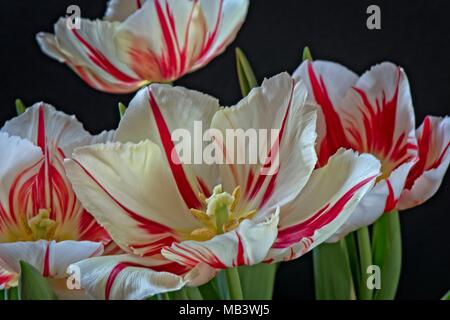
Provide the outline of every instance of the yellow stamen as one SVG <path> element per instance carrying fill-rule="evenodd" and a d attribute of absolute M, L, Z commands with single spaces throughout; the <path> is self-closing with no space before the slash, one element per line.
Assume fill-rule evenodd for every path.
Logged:
<path fill-rule="evenodd" d="M 189 234 L 189 237 L 195 240 L 204 241 L 211 239 L 216 235 L 221 234 L 236 229 L 243 220 L 253 218 L 256 214 L 256 210 L 252 210 L 248 212 L 241 213 L 235 212 L 238 208 L 241 198 L 241 189 L 238 185 L 234 190 L 232 194 L 223 191 L 222 186 L 218 185 L 213 189 L 213 193 L 207 200 L 202 193 L 199 198 L 206 208 L 205 212 L 198 209 L 190 209 L 191 214 L 197 219 L 207 226 L 196 229 Z"/>
<path fill-rule="evenodd" d="M 51 240 L 54 236 L 55 231 L 58 223 L 50 218 L 50 210 L 40 209 L 37 215 L 32 218 L 28 220 L 28 225 L 29 229 L 34 240 Z"/>
<path fill-rule="evenodd" d="M 239 204 L 241 195 L 241 190 L 240 186 L 237 186 L 234 190 L 232 194 L 234 200 L 230 208 L 230 210 L 233 214 L 234 213 L 236 209 Z"/>
<path fill-rule="evenodd" d="M 252 210 L 239 216 L 238 221 L 240 222 L 246 219 L 251 219 L 256 215 L 257 211 L 256 210 Z"/>
<path fill-rule="evenodd" d="M 215 225 L 210 216 L 209 216 L 203 211 L 196 209 L 190 209 L 190 212 L 194 217 L 210 227 L 214 228 L 215 226 Z"/>
<path fill-rule="evenodd" d="M 192 231 L 190 235 L 193 240 L 202 241 L 206 241 L 212 239 L 216 234 L 215 230 L 210 228 L 204 227 L 206 228 L 202 228 L 196 229 L 193 231 Z"/>

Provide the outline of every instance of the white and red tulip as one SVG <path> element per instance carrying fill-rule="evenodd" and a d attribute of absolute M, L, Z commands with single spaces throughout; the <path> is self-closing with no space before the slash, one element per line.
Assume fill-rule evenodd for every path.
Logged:
<path fill-rule="evenodd" d="M 441 120 L 430 118 L 424 123 L 425 133 L 420 130 L 416 139 L 414 113 L 409 84 L 403 69 L 391 63 L 386 62 L 373 67 L 360 77 L 343 66 L 328 61 L 304 61 L 294 74 L 294 78 L 304 80 L 308 88 L 310 102 L 317 103 L 320 107 L 318 119 L 318 140 L 317 151 L 319 155 L 319 166 L 325 165 L 333 153 L 342 147 L 372 154 L 381 161 L 382 174 L 373 188 L 364 198 L 348 221 L 331 240 L 336 240 L 350 232 L 375 222 L 383 213 L 404 208 L 423 201 L 431 196 L 438 188 L 449 162 L 447 150 L 449 138 L 448 120 Z M 421 173 L 423 175 L 413 189 L 413 182 Z"/>
<path fill-rule="evenodd" d="M 106 141 L 113 135 L 107 132 L 93 138 L 76 119 L 55 110 L 52 106 L 39 102 L 19 116 L 7 122 L 0 131 L 0 288 L 16 287 L 20 270 L 19 263 L 21 259 L 34 266 L 46 277 L 59 279 L 67 277 L 66 270 L 69 265 L 86 258 L 102 254 L 106 245 L 112 244 L 111 238 L 105 230 L 99 226 L 93 218 L 82 206 L 78 200 L 66 176 L 64 166 L 64 158 L 72 153 L 73 148 L 91 143 Z"/>
<path fill-rule="evenodd" d="M 314 170 L 317 159 L 314 146 L 315 138 L 316 107 L 305 104 L 307 90 L 285 73 L 267 80 L 234 107 L 221 108 L 217 100 L 209 96 L 182 88 L 155 84 L 141 90 L 132 101 L 115 135 L 116 142 L 76 148 L 72 160 L 67 160 L 66 169 L 79 199 L 127 254 L 119 256 L 88 259 L 76 264 L 81 270 L 81 284 L 94 297 L 102 299 L 132 299 L 143 298 L 160 292 L 181 289 L 184 285 L 196 286 L 210 280 L 218 270 L 253 264 L 295 259 L 327 239 L 344 223 L 365 193 L 372 188 L 380 168 L 379 161 L 369 155 L 359 155 L 351 151 L 339 150 L 323 168 Z M 194 124 L 200 120 L 205 129 L 213 128 L 224 134 L 226 129 L 279 129 L 279 148 L 270 147 L 270 152 L 279 158 L 279 169 L 274 175 L 262 175 L 263 166 L 246 164 L 182 164 L 172 153 L 175 147 L 170 134 L 175 130 L 184 127 L 195 139 Z M 225 157 L 232 157 L 225 141 L 221 141 L 221 149 Z M 236 149 L 247 150 L 248 146 L 237 143 Z"/>
<path fill-rule="evenodd" d="M 104 20 L 91 21 L 86 19 L 81 19 L 81 29 L 68 28 L 66 18 L 61 18 L 55 25 L 55 35 L 39 32 L 37 39 L 44 53 L 70 67 L 89 85 L 99 90 L 114 93 L 125 93 L 132 92 L 151 82 L 168 82 L 173 81 L 188 73 L 203 67 L 223 51 L 234 39 L 245 19 L 248 7 L 248 0 L 136 0 L 111 0 L 109 4 Z"/>

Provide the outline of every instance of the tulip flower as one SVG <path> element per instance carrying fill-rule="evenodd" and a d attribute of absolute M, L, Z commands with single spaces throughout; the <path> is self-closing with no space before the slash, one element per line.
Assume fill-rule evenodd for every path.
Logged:
<path fill-rule="evenodd" d="M 70 264 L 86 258 L 102 254 L 105 246 L 112 243 L 109 235 L 80 204 L 66 176 L 63 164 L 64 158 L 72 153 L 73 148 L 91 143 L 106 141 L 113 135 L 107 132 L 93 138 L 76 119 L 55 110 L 52 106 L 42 103 L 37 103 L 19 116 L 7 122 L 0 131 L 0 288 L 8 288 L 17 286 L 20 273 L 19 260 L 26 261 L 40 271 L 44 277 L 51 278 L 61 297 L 79 295 L 78 291 L 69 292 L 65 287 L 66 269 Z"/>
<path fill-rule="evenodd" d="M 408 80 L 402 68 L 389 63 L 383 63 L 375 66 L 360 77 L 346 68 L 335 63 L 323 61 L 304 61 L 294 74 L 294 78 L 304 80 L 307 85 L 310 101 L 320 105 L 318 124 L 318 138 L 317 151 L 319 155 L 318 166 L 325 165 L 332 154 L 342 147 L 372 154 L 382 162 L 382 173 L 374 187 L 364 198 L 347 222 L 331 240 L 335 241 L 350 232 L 373 223 L 385 212 L 396 210 L 409 173 L 417 160 L 418 148 L 415 132 L 414 113 Z"/>
<path fill-rule="evenodd" d="M 450 137 L 448 118 L 426 117 L 422 126 L 415 133 L 415 120 L 409 84 L 403 69 L 388 62 L 377 65 L 360 77 L 341 65 L 323 61 L 305 61 L 296 71 L 294 77 L 307 83 L 310 100 L 320 105 L 318 125 L 319 143 L 317 147 L 319 155 L 319 166 L 325 165 L 335 150 L 342 147 L 372 154 L 381 161 L 381 174 L 372 190 L 364 197 L 350 218 L 329 241 L 335 242 L 350 232 L 357 230 L 358 254 L 355 244 L 351 244 L 354 239 L 352 235 L 346 240 L 350 254 L 359 257 L 359 266 L 361 273 L 353 275 L 354 279 L 361 279 L 355 284 L 359 299 L 394 299 L 401 273 L 401 235 L 398 211 L 418 205 L 431 197 L 437 190 L 449 165 L 450 159 L 448 148 Z M 382 287 L 374 291 L 368 289 L 364 279 L 364 273 L 371 264 L 380 266 Z M 340 245 L 330 246 L 317 256 L 315 264 L 326 271 L 331 256 L 326 253 L 341 251 Z M 374 223 L 371 240 L 367 226 Z M 344 293 L 335 297 L 347 299 L 348 295 Z M 329 277 L 331 283 L 340 279 Z M 329 288 L 337 284 L 325 283 Z"/>
<path fill-rule="evenodd" d="M 55 35 L 40 32 L 36 38 L 44 53 L 62 63 L 66 64 L 93 88 L 110 93 L 127 93 L 132 92 L 151 82 L 170 82 L 204 66 L 223 51 L 234 39 L 245 19 L 248 7 L 248 0 L 151 0 L 145 1 L 111 0 L 104 19 L 92 21 L 81 18 L 79 30 L 73 21 L 62 17 L 55 25 Z"/>
<path fill-rule="evenodd" d="M 419 160 L 411 170 L 406 181 L 406 184 L 401 196 L 398 204 L 399 210 L 404 210 L 421 204 L 433 196 L 437 191 L 442 182 L 444 176 L 450 162 L 450 154 L 449 150 L 450 140 L 450 119 L 447 117 L 443 118 L 437 117 L 427 116 L 422 124 L 416 132 L 418 143 Z"/>
<path fill-rule="evenodd" d="M 296 85 L 290 76 L 284 73 L 267 80 L 236 105 L 228 108 L 222 108 L 216 99 L 198 92 L 168 85 L 154 84 L 139 91 L 130 104 L 115 135 L 115 142 L 76 148 L 72 159 L 66 161 L 66 170 L 77 195 L 84 205 L 107 230 L 126 254 L 117 256 L 94 258 L 77 263 L 82 275 L 81 284 L 93 297 L 104 299 L 140 299 L 160 292 L 177 290 L 185 286 L 197 286 L 209 280 L 220 270 L 225 270 L 232 298 L 242 298 L 235 286 L 237 279 L 236 266 L 275 262 L 297 258 L 328 238 L 343 224 L 366 192 L 372 187 L 379 172 L 380 163 L 372 156 L 341 149 L 330 159 L 328 164 L 316 170 L 315 134 L 316 107 L 305 104 L 306 88 L 302 85 Z M 194 132 L 199 121 L 205 129 L 212 129 L 219 136 L 225 137 L 227 130 L 278 129 L 276 143 L 268 145 L 264 159 L 279 159 L 277 168 L 268 174 L 263 170 L 272 165 L 263 160 L 263 165 L 228 161 L 221 163 L 207 164 L 203 161 L 184 163 L 171 137 L 178 128 L 201 141 L 190 141 L 204 148 L 203 136 Z M 232 138 L 227 137 L 223 140 L 213 139 L 226 159 L 235 159 L 237 149 L 247 154 L 251 148 L 239 139 L 234 149 L 227 149 Z"/>

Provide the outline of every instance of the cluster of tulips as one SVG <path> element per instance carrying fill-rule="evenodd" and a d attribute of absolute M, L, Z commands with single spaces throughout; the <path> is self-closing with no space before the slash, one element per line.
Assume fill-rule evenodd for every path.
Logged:
<path fill-rule="evenodd" d="M 42 101 L 27 108 L 17 102 L 18 116 L 6 122 L 0 132 L 0 298 L 10 299 L 271 299 L 277 266 L 313 250 L 316 293 L 318 299 L 394 299 L 401 270 L 401 238 L 398 212 L 421 204 L 438 191 L 450 161 L 450 118 L 427 116 L 417 130 L 408 79 L 403 69 L 389 62 L 379 63 L 360 76 L 338 63 L 313 60 L 308 48 L 299 67 L 292 75 L 284 72 L 258 83 L 243 52 L 237 49 L 238 78 L 244 98 L 234 106 L 222 107 L 217 99 L 203 93 L 171 85 L 177 79 L 206 65 L 230 45 L 244 22 L 249 4 L 249 0 L 110 0 L 103 20 L 82 19 L 79 28 L 69 27 L 68 18 L 61 18 L 55 25 L 55 34 L 39 33 L 36 38 L 44 53 L 68 66 L 93 88 L 113 94 L 138 92 L 127 107 L 121 105 L 121 120 L 117 129 L 92 136 L 74 116 L 68 116 Z M 183 163 L 174 159 L 172 133 L 181 128 L 191 132 L 195 121 L 223 133 L 229 129 L 278 129 L 277 145 L 267 149 L 278 161 L 277 171 L 269 176 L 263 173 L 264 165 L 241 163 L 211 164 Z M 379 266 L 381 285 L 371 288 L 366 282 L 370 266 Z M 224 155 L 230 154 L 223 143 L 221 149 Z"/>

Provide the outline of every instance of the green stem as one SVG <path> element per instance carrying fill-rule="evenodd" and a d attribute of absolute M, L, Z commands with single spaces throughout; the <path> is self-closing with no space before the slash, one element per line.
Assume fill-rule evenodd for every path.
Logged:
<path fill-rule="evenodd" d="M 372 249 L 373 253 L 373 264 L 379 266 L 380 270 L 380 289 L 375 290 L 374 295 L 374 300 L 394 300 L 400 279 L 401 267 L 402 253 L 401 232 L 399 215 L 398 210 L 383 214 L 375 223 L 373 229 Z"/>
<path fill-rule="evenodd" d="M 371 300 L 373 294 L 372 290 L 368 288 L 367 283 L 364 279 L 365 279 L 365 275 L 368 269 L 368 267 L 372 265 L 372 258 L 371 245 L 368 227 L 362 227 L 356 231 L 359 253 L 361 278 L 359 289 L 359 300 Z"/>
<path fill-rule="evenodd" d="M 171 300 L 168 292 L 164 292 L 166 293 L 160 293 L 159 295 L 159 299 L 162 300 Z"/>
<path fill-rule="evenodd" d="M 203 297 L 200 291 L 197 287 L 186 287 L 185 289 L 189 300 L 203 300 Z"/>
<path fill-rule="evenodd" d="M 237 268 L 227 268 L 229 269 L 225 269 L 225 273 L 228 285 L 231 300 L 243 300 L 243 295 L 238 270 Z"/>
<path fill-rule="evenodd" d="M 239 273 L 244 299 L 253 300 L 270 300 L 272 299 L 275 280 L 278 264 L 270 264 L 260 263 L 260 264 L 249 266 L 239 266 Z"/>
<path fill-rule="evenodd" d="M 344 240 L 340 240 L 339 242 L 333 243 L 323 243 L 313 250 L 314 275 L 316 299 L 319 300 L 355 300 L 355 291 L 351 271 L 348 252 L 346 244 Z"/>
<path fill-rule="evenodd" d="M 361 269 L 359 259 L 358 249 L 356 243 L 356 232 L 352 232 L 345 237 L 345 241 L 349 258 L 349 262 L 353 281 L 355 289 L 355 293 L 358 298 L 359 296 L 359 289 L 361 281 Z"/>

